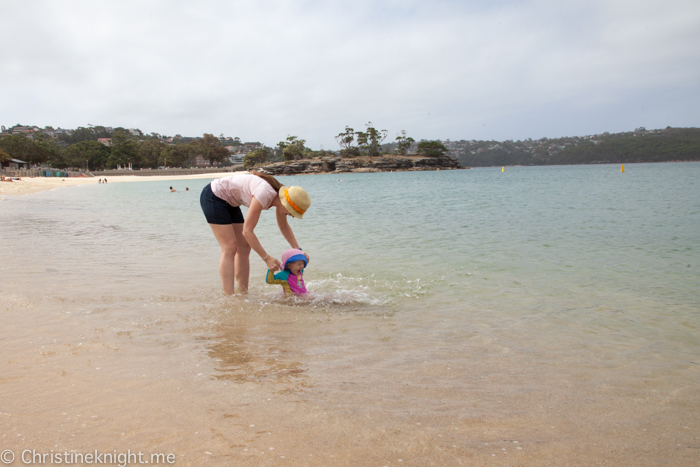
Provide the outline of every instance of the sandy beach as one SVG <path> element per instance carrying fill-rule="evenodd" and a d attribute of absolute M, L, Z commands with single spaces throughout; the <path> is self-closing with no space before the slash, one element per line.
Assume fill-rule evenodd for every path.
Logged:
<path fill-rule="evenodd" d="M 58 177 L 24 177 L 19 180 L 15 180 L 11 182 L 0 182 L 0 196 L 7 195 L 24 195 L 31 194 L 63 187 L 69 187 L 81 185 L 97 184 L 101 177 L 70 177 L 66 178 Z M 108 183 L 141 182 L 159 180 L 182 180 L 195 179 L 218 178 L 231 175 L 230 171 L 220 173 L 211 173 L 191 175 L 159 176 L 138 176 L 134 175 L 114 176 L 108 178 Z"/>

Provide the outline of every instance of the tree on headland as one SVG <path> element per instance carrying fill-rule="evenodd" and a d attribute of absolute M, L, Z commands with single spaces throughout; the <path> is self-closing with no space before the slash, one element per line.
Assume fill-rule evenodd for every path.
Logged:
<path fill-rule="evenodd" d="M 429 157 L 439 157 L 443 156 L 448 152 L 448 148 L 444 146 L 444 144 L 439 141 L 420 141 L 417 147 L 418 153 L 423 154 Z"/>
<path fill-rule="evenodd" d="M 301 159 L 304 157 L 306 139 L 299 139 L 295 136 L 287 136 L 286 141 L 282 141 L 277 144 L 277 146 L 282 152 L 282 156 L 285 161 L 291 161 Z"/>
<path fill-rule="evenodd" d="M 362 154 L 359 148 L 353 146 L 348 148 L 347 148 L 340 151 L 340 156 L 343 157 L 349 158 L 360 157 Z"/>
<path fill-rule="evenodd" d="M 307 148 L 307 149 L 304 154 L 304 157 L 308 159 L 316 159 L 330 157 L 335 157 L 336 155 L 334 152 L 322 149 L 319 151 L 314 151 Z"/>
<path fill-rule="evenodd" d="M 12 159 L 7 153 L 0 148 L 0 162 L 3 162 L 8 161 Z"/>
<path fill-rule="evenodd" d="M 381 155 L 381 142 L 386 138 L 388 131 L 386 130 L 377 130 L 372 126 L 372 122 L 368 122 L 366 125 L 366 132 L 356 132 L 358 146 L 360 150 L 366 153 L 370 157 Z"/>
<path fill-rule="evenodd" d="M 335 138 L 338 143 L 342 149 L 347 149 L 351 147 L 354 141 L 355 135 L 354 129 L 346 125 L 345 131 L 338 134 Z"/>
<path fill-rule="evenodd" d="M 406 137 L 406 130 L 401 130 L 401 135 L 396 137 L 397 147 L 395 151 L 396 154 L 405 155 L 410 150 L 411 146 L 415 141 L 412 137 Z"/>
<path fill-rule="evenodd" d="M 356 157 L 365 154 L 371 157 L 381 155 L 381 144 L 387 136 L 387 130 L 377 130 L 372 126 L 372 122 L 366 124 L 366 131 L 354 131 L 354 129 L 348 126 L 345 127 L 345 131 L 338 134 L 335 138 L 338 143 L 341 147 L 340 153 L 341 157 Z M 355 141 L 357 145 L 354 145 Z"/>
<path fill-rule="evenodd" d="M 262 164 L 268 161 L 271 154 L 269 150 L 265 148 L 259 148 L 245 155 L 243 159 L 243 165 L 245 169 L 249 169 Z"/>
<path fill-rule="evenodd" d="M 276 155 L 286 160 L 285 157 L 284 151 L 290 143 L 287 141 L 281 141 L 277 143 L 276 150 Z M 290 137 L 286 138 L 289 139 L 289 138 Z"/>
<path fill-rule="evenodd" d="M 356 133 L 355 133 L 354 129 L 346 125 L 344 133 L 342 132 L 335 136 L 335 138 L 341 148 L 340 152 L 340 156 L 348 158 L 353 157 L 357 157 L 361 155 L 360 150 L 354 145 Z"/>

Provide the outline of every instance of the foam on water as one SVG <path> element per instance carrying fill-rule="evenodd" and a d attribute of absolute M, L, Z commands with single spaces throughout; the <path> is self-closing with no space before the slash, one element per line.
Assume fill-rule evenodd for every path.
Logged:
<path fill-rule="evenodd" d="M 269 303 L 282 304 L 313 309 L 324 309 L 340 311 L 354 310 L 359 311 L 386 307 L 396 303 L 401 299 L 415 299 L 426 293 L 426 287 L 422 284 L 420 279 L 410 279 L 402 278 L 398 280 L 384 279 L 378 279 L 374 274 L 366 277 L 355 277 L 347 276 L 342 273 L 333 273 L 320 278 L 305 281 L 309 294 L 300 296 L 286 296 L 280 286 L 274 286 L 254 287 L 247 296 L 248 300 L 260 303 Z"/>

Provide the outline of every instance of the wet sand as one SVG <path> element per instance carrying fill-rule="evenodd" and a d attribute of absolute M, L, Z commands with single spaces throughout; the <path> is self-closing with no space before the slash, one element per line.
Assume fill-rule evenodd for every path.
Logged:
<path fill-rule="evenodd" d="M 409 323 L 392 316 L 310 313 L 283 305 L 261 308 L 241 298 L 221 299 L 215 308 L 193 312 L 164 301 L 87 307 L 78 298 L 57 305 L 56 298 L 4 297 L 0 368 L 2 448 L 15 450 L 133 451 L 176 454 L 178 465 L 381 465 L 532 465 L 698 465 L 700 425 L 696 416 L 700 393 L 692 380 L 666 379 L 673 369 L 658 368 L 641 380 L 634 376 L 633 363 L 615 360 L 612 355 L 571 355 L 553 365 L 543 349 L 511 349 L 486 333 L 458 334 L 430 317 Z M 430 326 L 432 339 L 418 338 Z"/>
<path fill-rule="evenodd" d="M 69 177 L 65 178 L 59 177 L 22 177 L 21 180 L 16 180 L 12 182 L 0 182 L 0 196 L 5 195 L 20 195 L 31 194 L 63 187 L 68 187 L 91 184 L 98 184 L 98 180 L 102 177 Z M 212 173 L 192 175 L 168 176 L 139 176 L 133 175 L 115 176 L 107 178 L 109 183 L 141 182 L 159 180 L 180 180 L 197 179 L 218 178 L 231 175 L 230 171 L 222 173 Z"/>

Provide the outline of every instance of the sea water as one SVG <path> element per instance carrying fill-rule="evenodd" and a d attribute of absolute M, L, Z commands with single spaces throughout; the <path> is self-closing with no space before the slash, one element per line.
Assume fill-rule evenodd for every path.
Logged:
<path fill-rule="evenodd" d="M 281 288 L 264 284 L 265 264 L 252 252 L 249 295 L 224 297 L 217 271 L 220 250 L 199 208 L 199 192 L 211 180 L 155 181 L 83 186 L 0 200 L 2 347 L 5 391 L 12 396 L 4 411 L 3 434 L 13 437 L 14 447 L 35 445 L 71 449 L 138 446 L 153 451 L 161 444 L 194 463 L 234 461 L 254 465 L 272 457 L 310 466 L 309 453 L 323 463 L 411 462 L 415 465 L 520 456 L 515 462 L 538 464 L 544 457 L 563 456 L 574 464 L 578 448 L 601 454 L 616 446 L 619 465 L 676 456 L 682 463 L 696 456 L 699 434 L 700 302 L 700 163 L 629 164 L 623 173 L 613 165 L 492 168 L 433 172 L 355 173 L 278 177 L 283 184 L 304 186 L 313 201 L 303 220 L 289 219 L 297 240 L 311 258 L 304 277 L 311 296 L 302 300 L 282 297 Z M 263 213 L 255 232 L 268 253 L 278 258 L 287 247 L 272 213 Z M 65 433 L 66 418 L 82 421 Z M 120 403 L 110 403 L 98 395 L 105 391 Z"/>

